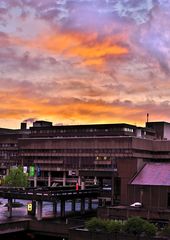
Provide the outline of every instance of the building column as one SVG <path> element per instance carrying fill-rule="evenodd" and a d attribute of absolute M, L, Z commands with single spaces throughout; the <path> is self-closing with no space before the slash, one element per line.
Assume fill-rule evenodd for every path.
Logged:
<path fill-rule="evenodd" d="M 56 217 L 57 215 L 57 202 L 53 202 L 53 216 Z"/>
<path fill-rule="evenodd" d="M 34 181 L 34 187 L 37 187 L 37 177 L 35 172 Z"/>
<path fill-rule="evenodd" d="M 89 198 L 88 203 L 88 210 L 90 210 L 91 212 L 92 208 L 92 198 Z"/>
<path fill-rule="evenodd" d="M 63 175 L 63 186 L 66 186 L 66 172 L 64 170 Z"/>
<path fill-rule="evenodd" d="M 83 180 L 81 183 L 81 190 L 84 190 L 85 188 L 85 182 Z"/>
<path fill-rule="evenodd" d="M 9 171 L 10 172 L 8 167 L 6 170 L 6 175 L 9 175 Z"/>
<path fill-rule="evenodd" d="M 48 171 L 48 187 L 52 186 L 51 185 L 51 171 Z"/>
<path fill-rule="evenodd" d="M 76 208 L 76 199 L 72 199 L 72 212 L 74 212 L 75 214 Z"/>
<path fill-rule="evenodd" d="M 81 186 L 81 178 L 82 177 L 78 176 L 78 185 Z"/>
<path fill-rule="evenodd" d="M 10 199 L 12 198 L 8 199 L 8 217 L 11 218 L 12 216 L 12 199 Z"/>
<path fill-rule="evenodd" d="M 84 214 L 85 212 L 85 198 L 82 198 L 81 201 L 81 214 Z"/>
<path fill-rule="evenodd" d="M 94 185 L 97 185 L 97 177 L 95 175 L 94 180 Z"/>
<path fill-rule="evenodd" d="M 60 213 L 61 217 L 65 217 L 65 200 L 63 199 L 61 199 L 61 203 L 60 210 L 61 208 Z"/>
<path fill-rule="evenodd" d="M 103 206 L 103 202 L 101 198 L 99 200 L 98 206 L 101 207 Z"/>
<path fill-rule="evenodd" d="M 112 180 L 111 178 L 112 183 L 111 186 L 111 205 L 114 205 L 115 201 L 113 200 L 115 200 L 115 196 L 114 183 L 114 172 L 112 175 Z"/>
<path fill-rule="evenodd" d="M 37 219 L 38 221 L 42 220 L 42 211 L 43 205 L 42 201 L 37 201 Z"/>

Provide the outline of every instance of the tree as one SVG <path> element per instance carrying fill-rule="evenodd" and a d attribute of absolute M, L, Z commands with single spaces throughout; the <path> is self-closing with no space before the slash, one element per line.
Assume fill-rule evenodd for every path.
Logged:
<path fill-rule="evenodd" d="M 114 220 L 107 220 L 99 218 L 93 217 L 95 218 L 93 218 L 88 221 L 87 221 L 85 225 L 88 230 L 94 232 L 99 231 L 109 233 L 118 233 L 120 232 L 122 227 L 122 223 L 120 221 Z"/>
<path fill-rule="evenodd" d="M 4 185 L 6 186 L 13 187 L 27 187 L 28 185 L 28 176 L 23 172 L 23 168 L 21 166 L 17 168 L 14 168 L 10 169 L 10 170 L 9 174 L 5 177 L 4 181 Z"/>
<path fill-rule="evenodd" d="M 157 229 L 155 225 L 151 223 L 150 223 L 146 220 L 143 219 L 139 217 L 132 217 L 130 218 L 126 221 L 124 225 L 124 229 L 123 230 L 128 233 L 136 235 L 139 235 L 143 233 L 144 234 L 150 237 L 150 236 L 154 236 L 156 233 Z"/>

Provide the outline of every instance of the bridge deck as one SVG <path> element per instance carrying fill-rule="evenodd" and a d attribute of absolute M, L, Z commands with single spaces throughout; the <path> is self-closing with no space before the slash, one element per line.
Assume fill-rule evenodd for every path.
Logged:
<path fill-rule="evenodd" d="M 45 201 L 54 202 L 58 200 L 64 199 L 65 200 L 69 200 L 81 198 L 94 198 L 98 197 L 100 192 L 99 188 L 95 188 L 82 190 L 78 190 L 78 191 L 71 189 L 72 190 L 67 189 L 67 190 L 62 189 L 62 190 L 51 189 L 47 189 L 23 188 L 15 188 L 17 189 L 11 188 L 0 188 L 0 196 L 1 198 L 12 199 L 34 200 L 39 201 Z"/>

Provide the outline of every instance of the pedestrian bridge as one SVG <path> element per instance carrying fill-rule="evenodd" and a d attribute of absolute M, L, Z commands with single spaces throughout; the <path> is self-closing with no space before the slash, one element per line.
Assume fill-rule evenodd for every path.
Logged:
<path fill-rule="evenodd" d="M 56 189 L 50 188 L 6 188 L 2 187 L 1 189 L 0 187 L 0 197 L 3 198 L 7 199 L 11 198 L 14 199 L 33 200 L 40 201 L 38 200 L 45 201 L 54 202 L 54 201 L 63 199 L 67 200 L 71 200 L 77 198 L 81 199 L 82 198 L 96 198 L 98 197 L 100 192 L 99 188 L 87 188 L 83 190 L 79 190 L 64 188 L 54 188 Z"/>
<path fill-rule="evenodd" d="M 85 200 L 88 200 L 88 211 L 92 210 L 92 200 L 97 198 L 98 197 L 100 193 L 100 189 L 98 188 L 87 188 L 82 190 L 70 189 L 69 187 L 65 188 L 57 187 L 59 188 L 7 188 L 1 187 L 0 190 L 0 198 L 8 199 L 8 216 L 12 218 L 12 215 L 13 199 L 17 199 L 28 200 L 32 201 L 31 207 L 30 209 L 31 215 L 36 215 L 37 220 L 42 220 L 42 214 L 43 202 L 52 202 L 53 204 L 53 216 L 54 218 L 57 214 L 57 204 L 60 200 L 61 212 L 60 210 L 60 215 L 61 217 L 65 217 L 65 207 L 66 201 L 70 200 L 72 204 L 72 213 L 76 212 L 75 208 L 76 202 L 76 200 L 79 200 L 81 205 L 81 214 L 85 214 Z"/>

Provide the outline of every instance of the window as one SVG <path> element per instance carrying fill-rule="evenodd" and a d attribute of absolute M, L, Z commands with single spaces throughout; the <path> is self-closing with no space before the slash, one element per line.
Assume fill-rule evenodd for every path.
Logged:
<path fill-rule="evenodd" d="M 123 128 L 124 131 L 129 132 L 133 132 L 133 129 L 129 128 Z"/>

